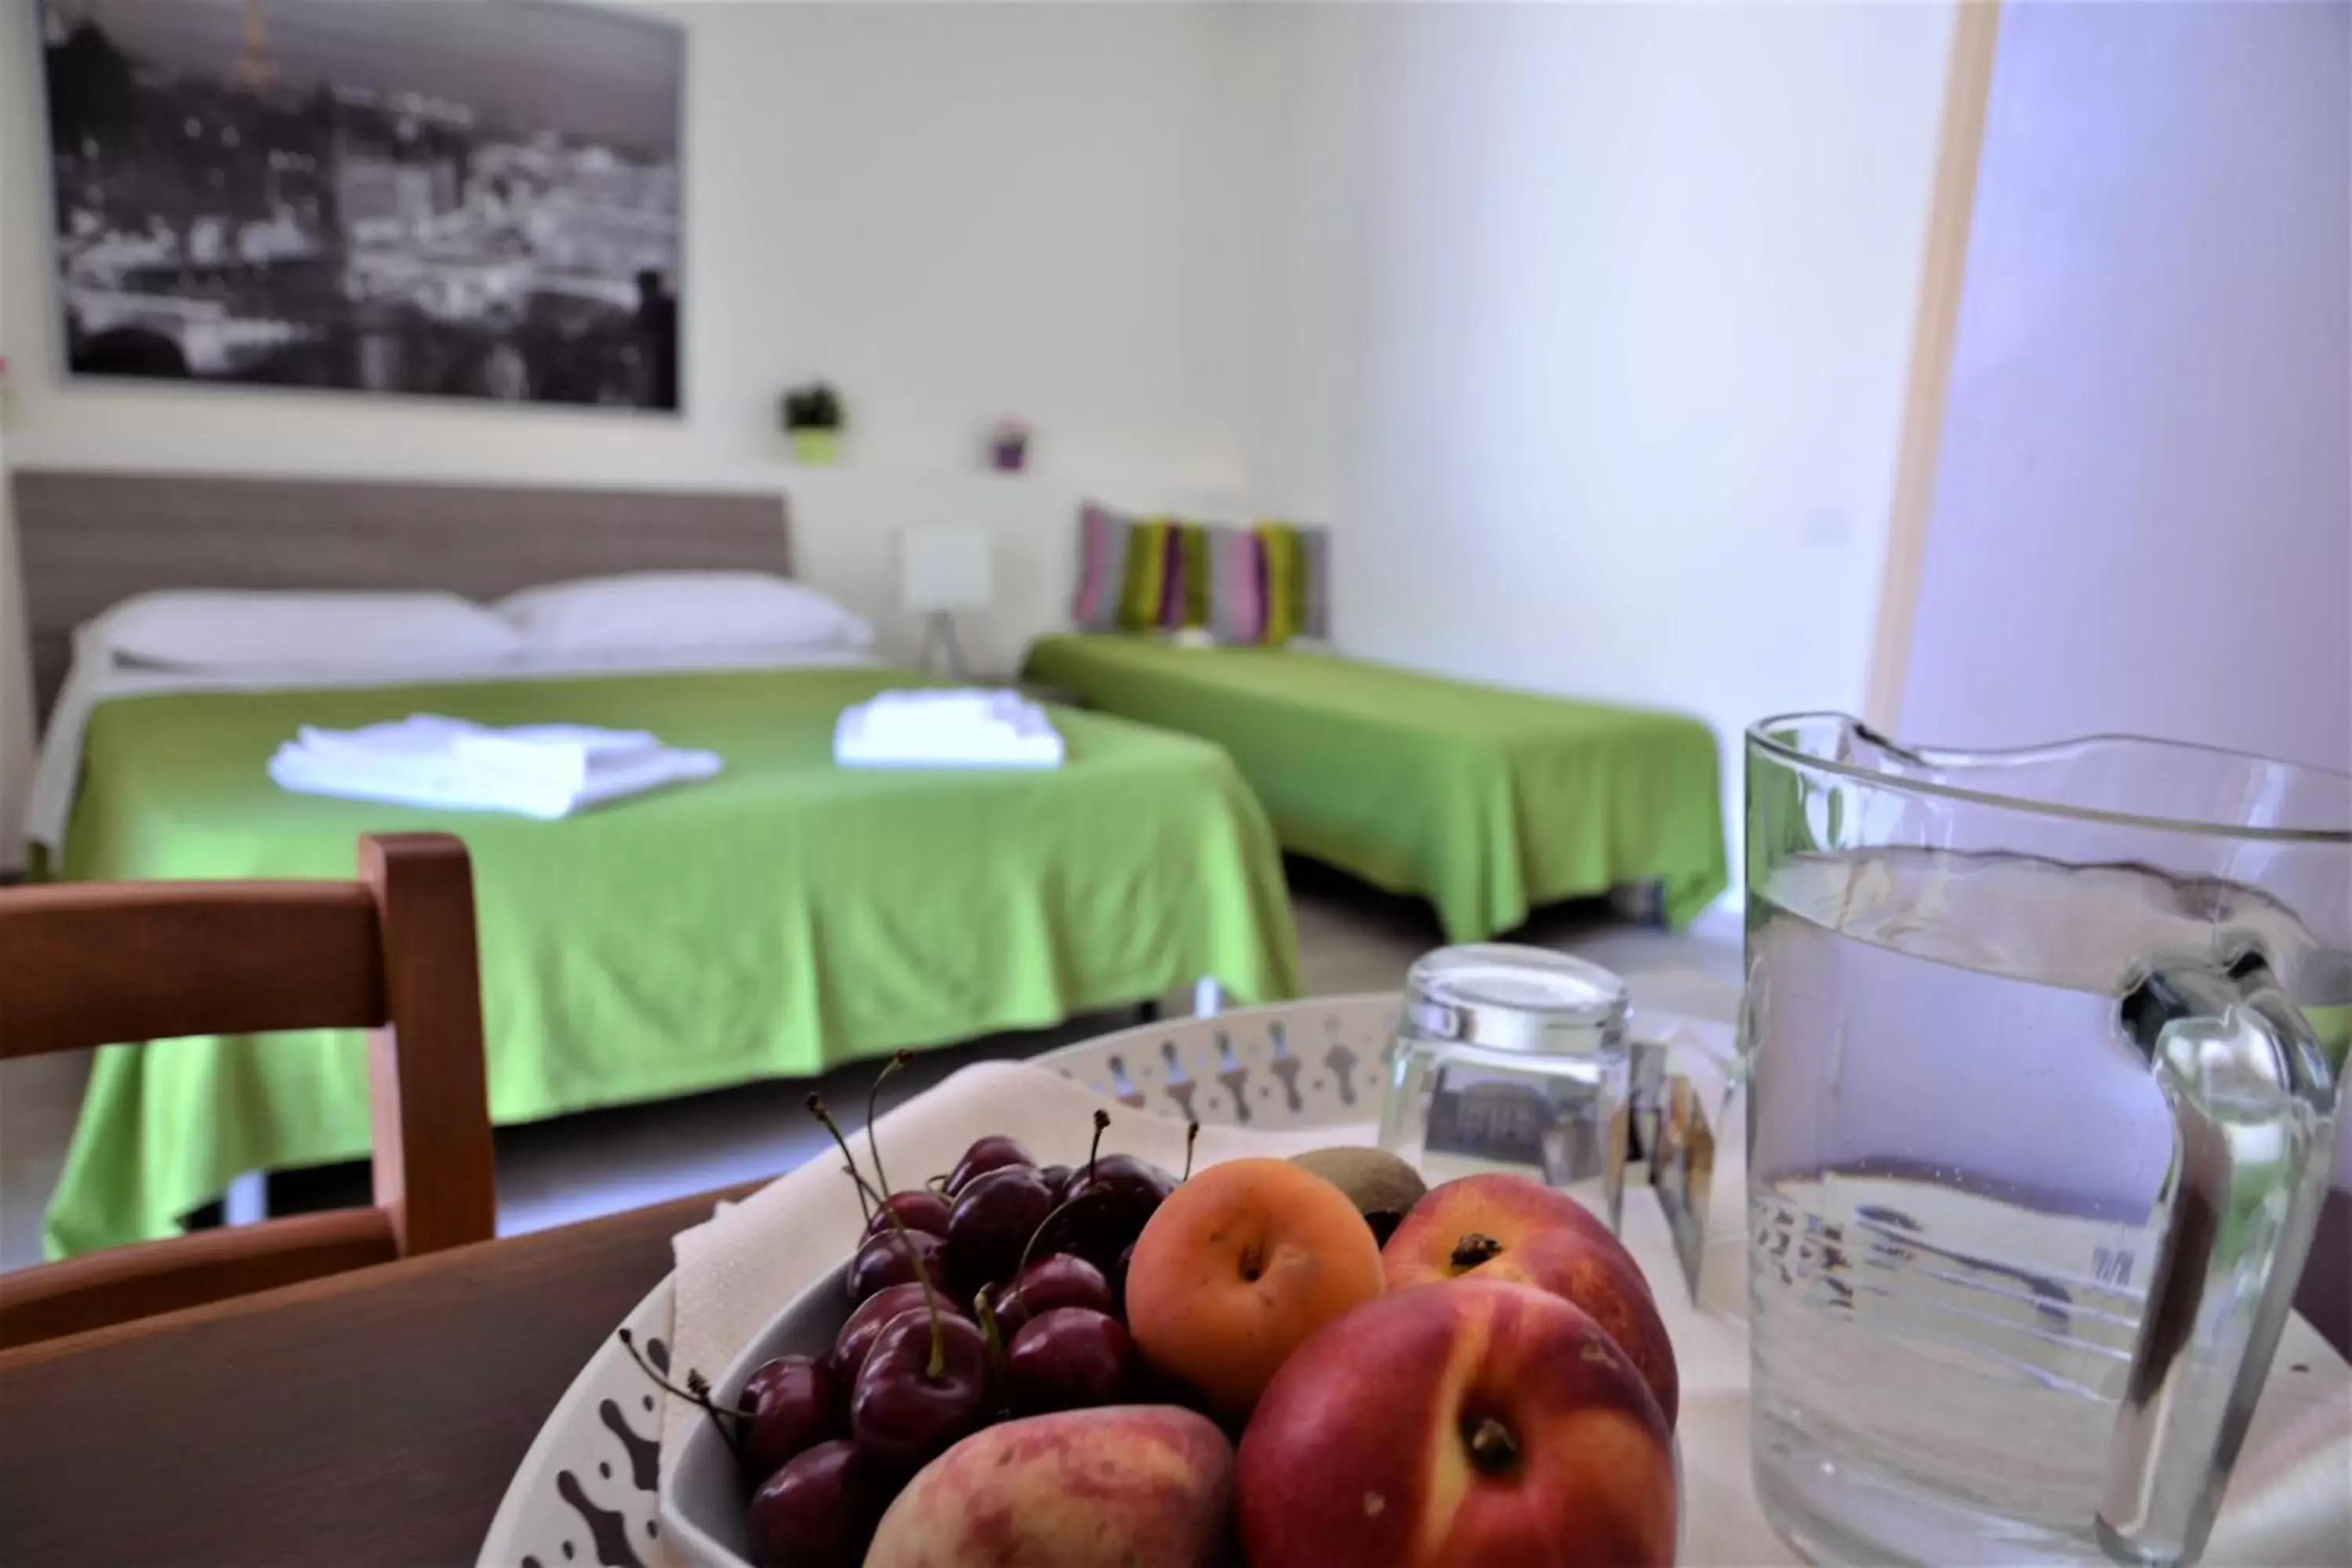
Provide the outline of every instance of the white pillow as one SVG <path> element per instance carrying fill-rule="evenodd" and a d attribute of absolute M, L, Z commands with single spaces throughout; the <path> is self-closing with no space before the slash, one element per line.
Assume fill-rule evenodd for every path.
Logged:
<path fill-rule="evenodd" d="M 202 668 L 467 668 L 507 662 L 520 651 L 524 640 L 513 627 L 483 607 L 448 593 L 165 590 L 139 595 L 115 605 L 91 623 L 88 634 L 117 658 L 165 667 Z"/>
<path fill-rule="evenodd" d="M 868 624 L 821 593 L 782 577 L 752 572 L 648 572 L 573 581 L 522 590 L 496 605 L 533 652 L 726 647 L 866 647 L 874 640 Z"/>

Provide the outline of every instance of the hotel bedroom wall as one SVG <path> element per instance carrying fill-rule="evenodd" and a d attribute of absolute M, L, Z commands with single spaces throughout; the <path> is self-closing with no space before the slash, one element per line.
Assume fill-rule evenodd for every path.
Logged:
<path fill-rule="evenodd" d="M 1286 484 L 1342 520 L 1334 557 L 1336 631 L 1349 649 L 1482 679 L 1699 712 L 1722 737 L 1725 799 L 1737 833 L 1740 730 L 1763 713 L 1814 705 L 1860 710 L 1937 154 L 1953 7 L 1920 6 L 1300 6 L 1308 68 L 1297 91 L 1288 354 L 1277 417 Z"/>
<path fill-rule="evenodd" d="M 1245 6 L 644 5 L 688 29 L 684 416 L 674 418 L 356 396 L 61 382 L 57 375 L 33 31 L 26 0 L 0 0 L 0 341 L 11 365 L 8 450 L 17 467 L 305 474 L 592 485 L 784 489 L 791 493 L 802 572 L 913 644 L 895 610 L 889 538 L 900 524 L 979 520 L 998 531 L 1000 599 L 977 640 L 1003 668 L 1029 635 L 1056 622 L 1066 601 L 1071 521 L 1080 495 L 1213 510 L 1249 504 L 1260 388 L 1270 379 L 1269 270 L 1278 240 L 1264 145 L 1280 108 Z M 784 461 L 773 405 L 782 385 L 819 374 L 840 384 L 855 422 L 849 463 L 836 470 L 799 470 Z M 1035 423 L 1037 473 L 1010 481 L 977 472 L 977 440 L 989 420 L 1010 413 Z"/>

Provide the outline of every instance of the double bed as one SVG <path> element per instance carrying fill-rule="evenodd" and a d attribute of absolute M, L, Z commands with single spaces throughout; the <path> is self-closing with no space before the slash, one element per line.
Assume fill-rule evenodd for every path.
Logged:
<path fill-rule="evenodd" d="M 1138 1002 L 1206 975 L 1249 1001 L 1295 994 L 1297 960 L 1276 845 L 1262 811 L 1216 747 L 1104 714 L 1056 711 L 1069 761 L 1055 772 L 853 773 L 832 763 L 832 727 L 843 707 L 923 677 L 838 658 L 743 661 L 734 668 L 509 672 L 329 684 L 294 673 L 218 683 L 149 679 L 79 696 L 52 734 L 74 776 L 47 870 L 66 879 L 344 878 L 359 832 L 443 828 L 463 837 L 474 860 L 493 1120 L 507 1123 L 782 1076 Z M 559 576 L 675 565 L 784 570 L 785 519 L 778 499 L 20 475 L 17 511 L 44 703 L 62 681 L 63 633 L 115 600 L 154 586 L 447 588 L 481 599 Z M 101 1051 L 47 1226 L 53 1255 L 162 1235 L 242 1173 L 356 1158 L 369 1144 L 365 1057 L 353 1038 L 292 1035 L 181 1040 Z M 646 730 L 726 760 L 720 777 L 552 822 L 291 795 L 265 776 L 270 752 L 303 724 L 348 729 L 419 711 L 499 724 L 559 722 Z"/>
<path fill-rule="evenodd" d="M 1213 741 L 1225 751 L 1265 807 L 1283 847 L 1389 890 L 1428 899 L 1450 942 L 1480 941 L 1518 927 L 1538 906 L 1633 886 L 1654 886 L 1666 921 L 1684 925 L 1727 886 L 1717 739 L 1703 721 L 1677 713 L 1538 696 L 1306 650 L 1252 647 L 1192 647 L 1159 637 L 1072 634 L 1040 639 L 1026 655 L 1024 678 L 1066 691 L 1091 709 Z"/>

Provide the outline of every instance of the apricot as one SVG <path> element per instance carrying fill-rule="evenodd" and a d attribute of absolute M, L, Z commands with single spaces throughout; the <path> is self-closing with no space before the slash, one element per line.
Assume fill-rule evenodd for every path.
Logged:
<path fill-rule="evenodd" d="M 1181 1184 L 1155 1212 L 1137 1241 L 1126 1284 L 1129 1331 L 1152 1366 L 1193 1386 L 1222 1414 L 1242 1418 L 1293 1350 L 1327 1324 L 1381 1293 L 1384 1284 L 1380 1249 L 1352 1200 L 1332 1183 L 1286 1161 L 1252 1157 L 1212 1167 Z"/>

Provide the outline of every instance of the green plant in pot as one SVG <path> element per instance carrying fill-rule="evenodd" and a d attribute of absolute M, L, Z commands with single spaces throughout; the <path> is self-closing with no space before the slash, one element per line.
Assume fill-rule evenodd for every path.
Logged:
<path fill-rule="evenodd" d="M 782 420 L 798 462 L 817 466 L 837 461 L 844 414 L 838 394 L 827 384 L 820 382 L 786 391 L 781 401 Z"/>

